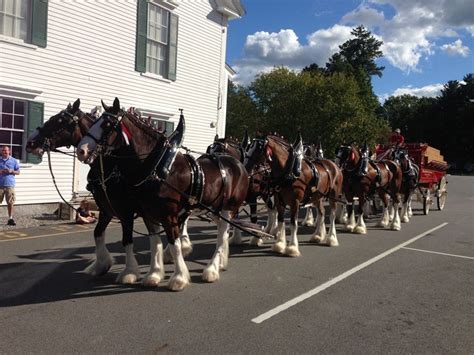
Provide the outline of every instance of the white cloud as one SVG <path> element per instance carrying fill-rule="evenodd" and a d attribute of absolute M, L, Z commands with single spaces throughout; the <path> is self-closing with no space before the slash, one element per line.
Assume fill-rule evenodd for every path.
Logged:
<path fill-rule="evenodd" d="M 333 27 L 316 31 L 308 35 L 306 44 L 302 44 L 294 31 L 290 29 L 283 29 L 276 33 L 272 33 L 261 31 L 248 36 L 244 48 L 244 58 L 237 60 L 232 66 L 236 70 L 237 74 L 234 80 L 239 83 L 244 84 L 250 83 L 258 73 L 270 71 L 275 66 L 285 66 L 295 70 L 299 70 L 312 63 L 316 63 L 321 66 L 325 65 L 331 55 L 339 50 L 339 46 L 350 38 L 351 27 L 335 25 Z"/>
<path fill-rule="evenodd" d="M 429 85 L 419 88 L 415 88 L 411 86 L 404 87 L 396 89 L 391 96 L 410 95 L 420 97 L 436 97 L 440 95 L 443 88 L 443 84 L 438 83 Z"/>
<path fill-rule="evenodd" d="M 261 31 L 248 36 L 244 49 L 244 57 L 231 64 L 239 71 L 236 77 L 238 82 L 248 84 L 258 72 L 271 70 L 272 66 L 286 66 L 293 69 L 300 69 L 313 62 L 323 67 L 331 55 L 339 50 L 338 46 L 350 38 L 350 31 L 354 26 L 362 24 L 369 29 L 376 38 L 384 42 L 382 49 L 385 58 L 392 65 L 406 72 L 422 70 L 419 68 L 421 59 L 427 60 L 435 53 L 434 49 L 439 48 L 434 42 L 440 38 L 460 37 L 461 29 L 474 36 L 474 0 L 362 0 L 362 4 L 342 17 L 340 23 L 325 29 L 319 29 L 306 36 L 307 43 L 303 43 L 292 29 L 284 29 L 272 33 Z M 450 54 L 468 55 L 469 49 L 458 40 L 453 43 L 444 45 L 440 48 Z M 392 18 L 387 18 L 383 10 L 385 6 L 391 6 L 395 12 Z"/>
<path fill-rule="evenodd" d="M 465 57 L 467 57 L 470 51 L 470 50 L 467 46 L 463 46 L 462 41 L 459 39 L 454 42 L 449 44 L 445 44 L 441 46 L 441 49 L 445 52 L 450 55 L 459 55 Z"/>

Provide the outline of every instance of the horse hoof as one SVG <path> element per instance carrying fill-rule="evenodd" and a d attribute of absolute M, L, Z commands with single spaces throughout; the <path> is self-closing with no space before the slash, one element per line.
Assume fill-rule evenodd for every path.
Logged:
<path fill-rule="evenodd" d="M 389 228 L 394 231 L 399 231 L 401 230 L 401 226 L 399 225 L 393 225 Z"/>
<path fill-rule="evenodd" d="M 142 285 L 145 287 L 154 287 L 158 286 L 162 278 L 160 274 L 158 273 L 153 273 L 146 275 L 142 281 Z"/>
<path fill-rule="evenodd" d="M 117 277 L 116 282 L 120 284 L 134 284 L 137 280 L 138 278 L 136 274 L 135 273 L 125 272 L 121 272 Z"/>
<path fill-rule="evenodd" d="M 113 259 L 109 259 L 106 263 L 100 263 L 96 260 L 90 265 L 85 269 L 85 272 L 93 276 L 102 276 L 106 274 L 110 269 L 113 264 Z"/>
<path fill-rule="evenodd" d="M 202 276 L 202 280 L 206 282 L 211 283 L 218 281 L 220 276 L 218 272 L 216 270 L 212 269 L 205 269 Z"/>
<path fill-rule="evenodd" d="M 344 227 L 345 231 L 350 232 L 354 232 L 355 226 L 351 225 L 347 225 Z"/>
<path fill-rule="evenodd" d="M 366 228 L 358 226 L 359 227 L 354 228 L 353 232 L 357 234 L 367 234 L 367 232 Z"/>
<path fill-rule="evenodd" d="M 402 216 L 401 222 L 404 223 L 408 223 L 409 222 L 409 218 L 405 216 L 403 218 Z"/>
<path fill-rule="evenodd" d="M 331 247 L 335 247 L 339 246 L 339 244 L 337 240 L 338 239 L 329 239 L 328 243 L 326 244 Z"/>
<path fill-rule="evenodd" d="M 285 244 L 281 242 L 276 242 L 272 247 L 272 251 L 278 253 L 283 254 L 285 250 L 286 246 Z"/>
<path fill-rule="evenodd" d="M 259 247 L 263 245 L 263 240 L 261 238 L 253 237 L 252 237 L 249 242 L 250 245 L 253 246 L 257 246 Z"/>
<path fill-rule="evenodd" d="M 378 227 L 385 228 L 389 225 L 388 224 L 384 222 L 379 221 L 376 226 Z"/>
<path fill-rule="evenodd" d="M 182 291 L 189 283 L 190 282 L 181 276 L 176 276 L 171 278 L 167 286 L 169 290 L 174 291 Z"/>
<path fill-rule="evenodd" d="M 297 247 L 295 246 L 287 246 L 285 249 L 284 254 L 291 257 L 299 257 L 301 254 Z"/>
<path fill-rule="evenodd" d="M 322 237 L 318 235 L 312 235 L 310 239 L 309 240 L 310 243 L 321 243 L 322 239 Z"/>

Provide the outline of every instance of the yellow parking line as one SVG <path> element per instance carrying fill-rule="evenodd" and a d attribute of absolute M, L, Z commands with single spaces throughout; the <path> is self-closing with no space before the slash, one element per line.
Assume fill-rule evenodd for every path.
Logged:
<path fill-rule="evenodd" d="M 49 230 L 57 230 L 59 233 L 53 233 L 33 236 L 29 236 L 29 234 L 23 232 L 13 231 L 6 231 L 0 232 L 0 238 L 8 238 L 6 239 L 0 239 L 0 243 L 18 240 L 27 240 L 40 238 L 45 237 L 57 236 L 78 233 L 83 233 L 95 230 L 85 225 L 59 225 L 57 226 L 51 226 Z M 118 228 L 120 227 L 120 223 L 116 226 L 108 226 L 107 230 Z M 144 223 L 137 223 L 134 225 L 140 225 Z"/>

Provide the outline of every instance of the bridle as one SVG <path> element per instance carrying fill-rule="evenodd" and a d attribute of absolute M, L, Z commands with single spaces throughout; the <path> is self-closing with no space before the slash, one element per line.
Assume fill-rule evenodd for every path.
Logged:
<path fill-rule="evenodd" d="M 352 146 L 346 145 L 348 146 L 340 146 L 336 155 L 336 159 L 339 161 L 339 165 L 341 169 L 347 172 L 352 172 L 357 169 L 359 164 L 355 165 L 352 169 L 347 168 L 347 165 L 351 162 L 355 161 L 355 156 L 354 149 L 356 149 Z M 343 158 L 343 152 L 348 152 L 347 157 Z"/>
<path fill-rule="evenodd" d="M 73 114 L 67 111 L 68 110 L 64 110 L 50 119 L 56 119 L 58 124 L 61 124 L 60 129 L 52 131 L 46 130 L 44 126 L 36 128 L 43 140 L 42 145 L 42 149 L 47 150 L 52 149 L 51 142 L 56 142 L 63 132 L 66 132 L 72 135 L 79 125 L 79 120 L 85 115 L 79 110 Z M 62 123 L 63 118 L 67 122 L 63 125 Z"/>
<path fill-rule="evenodd" d="M 244 161 L 243 163 L 245 167 L 248 171 L 255 165 L 258 163 L 258 160 L 263 152 L 267 146 L 268 140 L 267 138 L 254 138 L 252 142 L 245 153 L 244 157 Z"/>

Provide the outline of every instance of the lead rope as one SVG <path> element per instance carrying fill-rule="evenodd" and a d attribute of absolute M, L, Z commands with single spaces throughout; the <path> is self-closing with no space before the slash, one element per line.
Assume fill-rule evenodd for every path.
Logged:
<path fill-rule="evenodd" d="M 53 183 L 58 194 L 64 202 L 65 203 L 77 213 L 78 210 L 65 200 L 60 191 L 57 185 L 55 177 L 52 170 L 51 162 L 51 158 L 49 146 L 46 151 L 47 151 L 48 159 L 48 163 L 50 172 L 53 182 Z"/>

